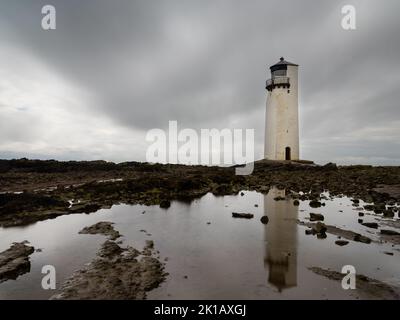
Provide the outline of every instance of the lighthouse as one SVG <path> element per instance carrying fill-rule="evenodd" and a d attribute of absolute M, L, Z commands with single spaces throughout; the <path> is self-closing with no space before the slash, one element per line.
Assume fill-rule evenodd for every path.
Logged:
<path fill-rule="evenodd" d="M 271 160 L 299 160 L 299 134 L 298 111 L 298 65 L 287 61 L 282 56 L 279 62 L 270 67 L 271 74 L 271 78 L 266 81 L 267 98 L 266 109 L 265 134 L 265 141 L 264 158 Z"/>

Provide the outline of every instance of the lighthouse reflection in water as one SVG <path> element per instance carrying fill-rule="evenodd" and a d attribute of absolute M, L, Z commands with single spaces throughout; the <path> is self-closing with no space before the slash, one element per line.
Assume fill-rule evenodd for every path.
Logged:
<path fill-rule="evenodd" d="M 268 272 L 268 282 L 277 288 L 280 292 L 285 289 L 297 286 L 297 229 L 298 207 L 293 205 L 293 200 L 285 198 L 285 190 L 280 190 L 276 188 L 271 188 L 268 194 L 264 196 L 264 215 L 268 216 L 269 221 L 265 228 L 265 248 L 264 265 Z M 286 200 L 273 200 L 278 197 Z"/>

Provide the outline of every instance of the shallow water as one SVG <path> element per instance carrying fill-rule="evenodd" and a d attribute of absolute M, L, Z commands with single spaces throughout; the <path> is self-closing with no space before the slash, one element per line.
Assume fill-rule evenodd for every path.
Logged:
<path fill-rule="evenodd" d="M 279 195 L 284 195 L 284 191 L 273 189 L 267 195 L 244 191 L 244 195 L 217 197 L 209 194 L 191 203 L 173 202 L 167 211 L 156 206 L 120 205 L 94 213 L 68 215 L 22 227 L 0 229 L 0 251 L 7 249 L 12 243 L 27 240 L 35 247 L 43 250 L 31 255 L 31 271 L 19 277 L 16 281 L 12 280 L 0 284 L 0 299 L 46 299 L 57 292 L 41 289 L 41 267 L 50 264 L 56 267 L 58 288 L 76 270 L 81 268 L 95 257 L 97 251 L 106 238 L 101 235 L 85 235 L 77 233 L 84 227 L 102 221 L 111 221 L 115 223 L 114 227 L 123 235 L 122 241 L 141 250 L 147 239 L 154 240 L 156 250 L 160 251 L 160 259 L 166 263 L 167 280 L 159 287 L 147 294 L 149 299 L 307 299 L 359 298 L 357 291 L 342 289 L 340 282 L 332 281 L 311 272 L 308 268 L 314 266 L 340 271 L 344 265 L 353 265 L 359 273 L 400 287 L 400 257 L 399 246 L 383 243 L 364 244 L 352 241 L 344 247 L 335 245 L 336 236 L 330 235 L 324 240 L 305 234 L 306 227 L 297 224 L 297 219 L 305 221 L 311 211 L 324 214 L 326 224 L 358 232 L 378 241 L 377 231 L 358 224 L 358 213 L 349 198 L 344 197 L 325 201 L 327 206 L 316 209 L 309 208 L 308 201 L 301 202 L 299 207 L 294 206 L 292 200 L 277 201 L 272 200 Z M 255 215 L 252 220 L 232 218 L 232 212 L 249 212 Z M 371 213 L 362 218 L 366 223 L 381 218 Z M 269 216 L 269 224 L 263 225 L 259 220 L 264 215 Z M 385 251 L 394 252 L 393 256 L 385 255 Z"/>

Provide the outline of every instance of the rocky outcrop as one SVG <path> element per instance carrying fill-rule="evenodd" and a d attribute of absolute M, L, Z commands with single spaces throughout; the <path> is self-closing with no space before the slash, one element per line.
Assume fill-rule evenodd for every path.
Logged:
<path fill-rule="evenodd" d="M 84 299 L 111 300 L 122 300 L 145 299 L 147 292 L 157 287 L 165 279 L 164 266 L 156 257 L 152 256 L 155 244 L 148 242 L 142 252 L 130 246 L 124 247 L 119 246 L 116 242 L 107 240 L 102 246 L 98 253 L 96 258 L 85 268 L 74 273 L 62 286 L 61 291 L 50 299 L 59 300 Z"/>
<path fill-rule="evenodd" d="M 87 227 L 86 227 L 79 232 L 79 234 L 99 234 L 106 235 L 111 240 L 115 240 L 121 236 L 120 233 L 113 228 L 113 223 L 111 222 L 99 222 L 91 226 Z"/>
<path fill-rule="evenodd" d="M 30 263 L 29 257 L 34 251 L 34 247 L 27 245 L 27 242 L 22 242 L 20 243 L 13 243 L 10 248 L 0 253 L 0 283 L 10 279 L 15 280 L 21 275 L 26 273 L 30 271 L 31 264 Z"/>

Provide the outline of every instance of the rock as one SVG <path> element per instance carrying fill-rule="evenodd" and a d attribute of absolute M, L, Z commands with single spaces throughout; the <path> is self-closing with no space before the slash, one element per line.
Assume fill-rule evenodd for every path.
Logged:
<path fill-rule="evenodd" d="M 316 200 L 311 200 L 309 204 L 310 207 L 315 208 L 321 207 L 322 204 L 320 204 L 322 203 Z"/>
<path fill-rule="evenodd" d="M 164 264 L 154 257 L 148 256 L 140 256 L 140 252 L 134 248 L 130 247 L 123 248 L 119 246 L 113 241 L 107 240 L 102 246 L 96 258 L 89 264 L 85 268 L 74 273 L 62 286 L 59 294 L 53 296 L 51 299 L 59 299 L 64 300 L 75 299 L 90 300 L 94 299 L 121 300 L 139 300 L 146 298 L 146 292 L 158 287 L 161 282 L 165 280 Z"/>
<path fill-rule="evenodd" d="M 212 192 L 215 196 L 221 196 L 231 194 L 233 191 L 232 185 L 230 184 L 224 183 L 215 187 Z"/>
<path fill-rule="evenodd" d="M 358 219 L 358 223 L 362 224 L 363 223 L 363 219 Z"/>
<path fill-rule="evenodd" d="M 260 223 L 267 224 L 268 224 L 269 220 L 268 216 L 264 216 L 266 215 L 262 216 L 260 220 L 262 222 Z"/>
<path fill-rule="evenodd" d="M 154 248 L 154 242 L 151 240 L 146 240 L 145 245 L 146 248 L 152 248 L 150 249 Z"/>
<path fill-rule="evenodd" d="M 336 245 L 343 246 L 348 244 L 349 242 L 350 241 L 342 240 L 336 240 L 335 243 Z"/>
<path fill-rule="evenodd" d="M 316 224 L 312 225 L 311 229 L 305 231 L 306 235 L 318 235 L 316 236 L 320 239 L 324 239 L 328 236 L 326 234 L 327 228 L 325 224 L 318 221 Z"/>
<path fill-rule="evenodd" d="M 168 200 L 162 200 L 160 203 L 160 208 L 162 208 L 166 209 L 170 207 L 171 206 L 171 202 Z"/>
<path fill-rule="evenodd" d="M 113 228 L 113 223 L 111 222 L 106 222 L 102 221 L 88 227 L 86 227 L 80 231 L 79 230 L 79 234 L 99 234 L 106 235 L 111 240 L 115 240 L 121 236 L 120 233 Z"/>
<path fill-rule="evenodd" d="M 400 235 L 400 233 L 392 230 L 381 229 L 381 231 L 380 229 L 381 234 L 385 235 L 396 236 Z"/>
<path fill-rule="evenodd" d="M 387 300 L 388 299 L 398 300 L 400 297 L 398 290 L 398 288 L 390 286 L 388 284 L 379 281 L 357 273 L 356 278 L 357 290 L 357 294 L 360 294 L 363 299 L 371 299 L 376 300 L 383 299 Z M 343 281 L 344 274 L 338 271 L 331 270 L 327 269 L 323 269 L 319 267 L 312 267 L 308 269 L 319 275 L 323 276 L 329 279 L 341 282 Z"/>
<path fill-rule="evenodd" d="M 310 221 L 324 221 L 324 216 L 322 214 L 314 213 L 310 213 Z"/>
<path fill-rule="evenodd" d="M 255 204 L 254 207 L 258 207 L 258 204 Z"/>
<path fill-rule="evenodd" d="M 317 238 L 319 239 L 323 239 L 327 238 L 327 236 L 325 232 L 320 232 L 322 233 L 317 233 Z"/>
<path fill-rule="evenodd" d="M 245 195 L 244 192 L 241 192 L 240 195 L 243 196 Z"/>
<path fill-rule="evenodd" d="M 326 225 L 324 223 L 318 222 L 317 222 L 314 227 L 313 229 L 317 232 L 315 233 L 325 233 L 327 230 Z"/>
<path fill-rule="evenodd" d="M 110 258 L 121 254 L 123 251 L 123 250 L 117 243 L 113 241 L 107 240 L 102 246 L 98 254 L 101 257 L 106 257 Z"/>
<path fill-rule="evenodd" d="M 374 205 L 374 210 L 373 208 L 374 213 L 378 214 L 382 214 L 386 209 L 386 207 L 385 203 L 378 203 Z"/>
<path fill-rule="evenodd" d="M 328 163 L 321 167 L 324 170 L 338 170 L 337 165 L 334 163 L 328 162 L 330 163 Z"/>
<path fill-rule="evenodd" d="M 377 229 L 378 227 L 378 223 L 372 222 L 364 222 L 366 223 L 362 223 L 362 225 L 368 227 L 368 228 L 372 228 Z"/>
<path fill-rule="evenodd" d="M 361 217 L 364 216 L 364 212 L 360 212 L 357 214 Z"/>
<path fill-rule="evenodd" d="M 392 210 L 386 209 L 388 210 L 384 210 L 383 213 L 384 217 L 390 218 L 394 217 L 394 212 Z"/>
<path fill-rule="evenodd" d="M 10 248 L 0 253 L 0 283 L 10 279 L 15 280 L 21 275 L 26 273 L 30 271 L 31 264 L 30 263 L 29 257 L 34 251 L 34 247 L 28 245 L 24 242 L 19 243 L 13 243 Z"/>
<path fill-rule="evenodd" d="M 310 222 L 298 221 L 299 224 L 307 226 L 312 229 L 305 233 L 308 234 L 315 234 L 320 230 L 346 239 L 354 241 L 355 237 L 362 241 L 366 243 L 370 243 L 372 240 L 366 237 L 360 238 L 360 235 L 350 230 L 346 230 L 330 225 L 326 225 L 321 222 L 317 222 L 317 223 Z M 326 231 L 324 231 L 324 228 L 326 228 Z M 317 227 L 317 224 L 321 224 L 319 225 Z"/>
<path fill-rule="evenodd" d="M 375 205 L 364 205 L 364 209 L 368 211 L 373 211 L 375 207 L 373 206 Z"/>
<path fill-rule="evenodd" d="M 359 234 L 357 234 L 355 235 L 353 240 L 359 242 L 368 244 L 371 243 L 371 239 L 367 237 L 363 236 Z"/>
<path fill-rule="evenodd" d="M 294 200 L 293 203 L 294 206 L 299 206 L 300 203 L 299 200 Z"/>
<path fill-rule="evenodd" d="M 239 218 L 250 219 L 254 217 L 254 215 L 250 213 L 240 213 L 232 212 L 232 217 L 235 218 Z"/>

